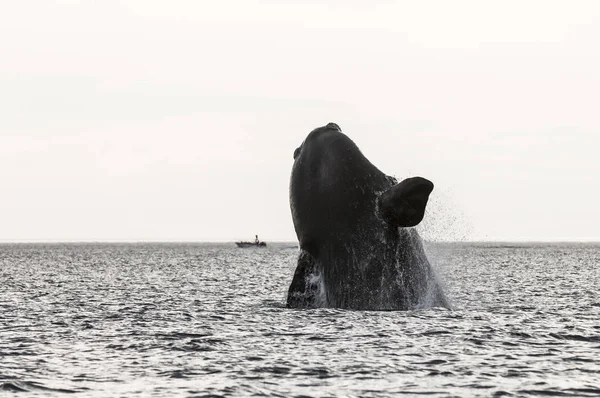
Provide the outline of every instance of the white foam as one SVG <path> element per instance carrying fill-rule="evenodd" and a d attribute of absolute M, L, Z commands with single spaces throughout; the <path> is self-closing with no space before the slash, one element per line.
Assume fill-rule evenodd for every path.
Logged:
<path fill-rule="evenodd" d="M 320 272 L 316 271 L 307 276 L 306 281 L 306 291 L 312 290 L 312 288 L 316 287 L 315 302 L 315 306 L 319 308 L 327 306 L 327 294 L 323 276 Z"/>

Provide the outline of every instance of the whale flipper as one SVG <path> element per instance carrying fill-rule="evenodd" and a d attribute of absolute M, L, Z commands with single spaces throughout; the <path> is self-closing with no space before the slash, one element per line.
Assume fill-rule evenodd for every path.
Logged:
<path fill-rule="evenodd" d="M 287 302 L 287 307 L 292 308 L 299 308 L 314 307 L 318 290 L 317 286 L 313 280 L 315 269 L 315 263 L 313 258 L 306 250 L 301 250 L 298 260 L 298 264 L 291 284 L 289 288 Z"/>
<path fill-rule="evenodd" d="M 379 211 L 382 218 L 391 224 L 400 227 L 412 227 L 418 225 L 423 219 L 427 202 L 430 194 L 434 186 L 432 182 L 426 179 L 419 177 L 413 177 L 404 180 L 390 188 L 381 194 L 379 198 Z"/>

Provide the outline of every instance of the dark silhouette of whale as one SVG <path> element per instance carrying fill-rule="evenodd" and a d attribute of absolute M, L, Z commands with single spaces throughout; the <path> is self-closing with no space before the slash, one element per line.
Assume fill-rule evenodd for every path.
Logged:
<path fill-rule="evenodd" d="M 436 278 L 424 252 L 421 239 L 413 227 L 422 221 L 429 196 L 433 189 L 433 183 L 421 177 L 408 178 L 399 183 L 394 178 L 384 174 L 366 159 L 352 140 L 345 135 L 337 124 L 331 123 L 312 131 L 295 151 L 290 184 L 290 204 L 295 229 L 300 245 L 300 251 L 297 267 L 288 292 L 287 307 L 327 307 L 382 310 L 400 310 L 426 306 L 441 306 L 449 308 L 449 304 Z"/>

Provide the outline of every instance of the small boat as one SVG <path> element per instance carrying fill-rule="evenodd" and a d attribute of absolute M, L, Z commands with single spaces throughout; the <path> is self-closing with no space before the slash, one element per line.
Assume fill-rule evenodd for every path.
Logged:
<path fill-rule="evenodd" d="M 265 247 L 267 246 L 266 242 L 262 242 L 258 239 L 258 235 L 255 236 L 255 241 L 253 242 L 245 241 L 235 242 L 237 246 L 237 247 L 241 248 L 256 247 Z"/>
<path fill-rule="evenodd" d="M 266 247 L 266 242 L 259 242 L 258 244 L 254 242 L 242 241 L 238 242 L 235 242 L 237 246 L 241 248 L 254 247 Z"/>

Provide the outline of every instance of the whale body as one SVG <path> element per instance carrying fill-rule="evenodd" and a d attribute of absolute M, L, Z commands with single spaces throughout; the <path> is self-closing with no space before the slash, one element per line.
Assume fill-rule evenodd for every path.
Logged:
<path fill-rule="evenodd" d="M 288 291 L 287 306 L 297 308 L 331 307 L 338 308 L 384 310 L 402 310 L 425 306 L 440 306 L 449 308 L 449 303 L 424 252 L 422 241 L 414 227 L 422 221 L 429 196 L 433 189 L 433 183 L 424 178 L 414 177 L 398 182 L 375 167 L 361 152 L 352 140 L 343 133 L 337 124 L 329 123 L 310 132 L 300 147 L 295 150 L 290 183 L 290 208 L 300 248 L 297 266 Z"/>

